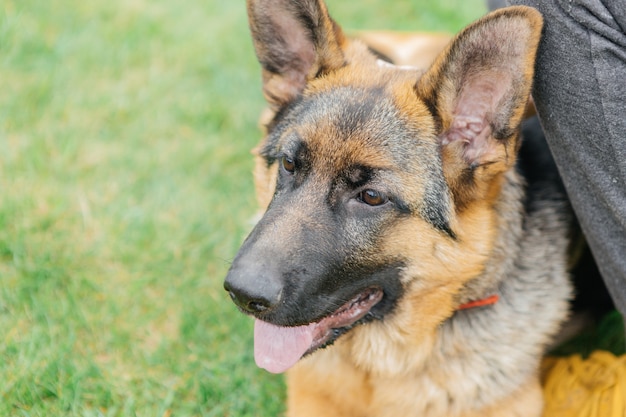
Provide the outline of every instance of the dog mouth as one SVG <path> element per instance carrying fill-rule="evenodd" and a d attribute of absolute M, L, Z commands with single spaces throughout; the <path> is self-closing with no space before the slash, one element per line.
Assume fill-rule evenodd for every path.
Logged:
<path fill-rule="evenodd" d="M 344 333 L 360 322 L 383 297 L 383 291 L 379 288 L 368 288 L 343 305 L 333 313 L 318 321 L 303 326 L 289 327 L 277 326 L 257 319 L 255 323 L 254 336 L 254 355 L 257 366 L 273 373 L 283 373 L 294 365 L 304 356 L 331 343 L 340 335 Z"/>

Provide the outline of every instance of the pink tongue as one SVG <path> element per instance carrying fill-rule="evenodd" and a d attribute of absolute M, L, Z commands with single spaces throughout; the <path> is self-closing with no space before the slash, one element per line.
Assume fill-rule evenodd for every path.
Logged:
<path fill-rule="evenodd" d="M 313 340 L 313 335 L 316 324 L 312 323 L 306 326 L 292 327 L 282 327 L 273 325 L 259 320 L 255 320 L 254 339 L 254 355 L 257 366 L 266 370 L 272 373 L 280 373 L 284 372 L 290 368 L 301 358 L 311 345 Z"/>

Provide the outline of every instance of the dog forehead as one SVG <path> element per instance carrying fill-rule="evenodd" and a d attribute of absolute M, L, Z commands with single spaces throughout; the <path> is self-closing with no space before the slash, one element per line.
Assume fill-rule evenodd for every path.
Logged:
<path fill-rule="evenodd" d="M 348 165 L 359 165 L 386 168 L 405 161 L 409 158 L 418 159 L 426 153 L 431 153 L 436 150 L 430 134 L 432 122 L 431 117 L 416 117 L 413 110 L 404 108 L 403 98 L 398 99 L 398 95 L 384 87 L 364 87 L 342 86 L 304 96 L 290 117 L 293 128 L 293 134 L 288 136 L 287 145 L 293 147 L 304 144 L 310 157 L 326 164 L 331 160 L 336 167 Z M 418 106 L 418 101 L 414 99 L 411 105 Z"/>

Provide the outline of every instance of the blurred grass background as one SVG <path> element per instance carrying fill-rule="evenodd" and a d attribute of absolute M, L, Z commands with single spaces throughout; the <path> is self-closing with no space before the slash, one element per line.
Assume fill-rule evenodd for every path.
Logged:
<path fill-rule="evenodd" d="M 0 416 L 274 416 L 283 411 L 284 389 L 282 378 L 257 370 L 252 358 L 252 321 L 238 313 L 222 289 L 222 280 L 256 209 L 252 186 L 250 150 L 258 140 L 257 118 L 263 106 L 259 70 L 249 38 L 244 1 L 104 0 L 3 0 L 0 4 Z M 341 24 L 351 29 L 381 28 L 454 32 L 484 12 L 483 0 L 445 0 L 439 1 L 329 0 L 330 11 Z"/>

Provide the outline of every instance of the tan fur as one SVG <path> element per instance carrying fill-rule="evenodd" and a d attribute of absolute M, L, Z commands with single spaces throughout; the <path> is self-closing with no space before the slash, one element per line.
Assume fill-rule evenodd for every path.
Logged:
<path fill-rule="evenodd" d="M 277 111 L 297 97 L 312 97 L 344 87 L 381 88 L 398 111 L 398 119 L 419 133 L 425 144 L 441 150 L 442 172 L 451 193 L 450 227 L 456 235 L 454 239 L 447 238 L 420 216 L 408 216 L 394 223 L 381 239 L 378 253 L 369 256 L 374 260 L 397 257 L 407 260 L 400 277 L 406 291 L 392 315 L 354 329 L 337 340 L 334 345 L 304 358 L 287 373 L 288 417 L 392 417 L 403 416 L 438 417 L 536 417 L 541 414 L 542 402 L 537 372 L 541 350 L 567 310 L 562 299 L 554 305 L 554 322 L 546 324 L 534 348 L 520 352 L 508 347 L 482 355 L 503 337 L 512 342 L 525 337 L 509 325 L 495 325 L 500 334 L 479 327 L 474 332 L 456 310 L 459 304 L 494 289 L 501 271 L 509 267 L 510 251 L 508 241 L 520 238 L 522 221 L 507 219 L 506 210 L 521 211 L 520 180 L 513 171 L 519 144 L 515 127 L 505 139 L 489 141 L 487 150 L 474 155 L 460 142 L 441 147 L 437 142 L 453 128 L 466 85 L 471 85 L 475 71 L 492 71 L 494 86 L 487 83 L 476 91 L 496 92 L 501 78 L 510 76 L 509 65 L 522 68 L 515 83 L 526 93 L 508 103 L 506 119 L 484 128 L 489 136 L 492 129 L 518 126 L 527 109 L 535 55 L 542 22 L 538 13 L 522 6 L 497 13 L 472 25 L 450 44 L 446 36 L 395 34 L 387 32 L 358 33 L 357 40 L 349 41 L 327 15 L 326 7 L 320 2 L 322 13 L 319 17 L 321 40 L 309 57 L 306 74 L 263 68 L 264 93 L 271 108 L 261 119 L 270 131 Z M 397 167 L 385 150 L 371 145 L 367 126 L 350 137 L 337 140 L 341 133 L 333 123 L 308 124 L 303 122 L 292 125 L 282 136 L 294 132 L 307 139 L 307 146 L 315 157 L 312 175 L 320 190 L 344 167 L 356 164 L 385 168 L 395 173 L 395 186 L 407 195 L 424 195 L 426 183 L 420 180 L 433 168 L 428 166 Z M 510 48 L 525 48 L 518 55 L 521 63 L 501 62 L 502 68 L 465 54 L 482 41 L 480 28 L 500 24 L 500 31 L 515 31 L 524 41 Z M 265 210 L 274 194 L 279 162 L 269 166 L 262 156 L 263 142 L 255 150 L 255 184 L 260 207 Z M 270 52 L 262 41 L 262 28 L 255 15 L 269 20 L 270 10 L 262 1 L 247 1 L 256 48 L 262 64 Z M 298 239 L 288 233 L 314 213 L 300 212 L 288 219 L 276 220 L 274 240 Z M 377 58 L 370 54 L 366 45 L 400 64 L 431 68 L 423 75 L 420 69 L 402 71 L 377 64 Z M 508 320 L 516 320 L 513 312 L 532 309 L 532 299 L 495 307 Z M 470 186 L 464 176 L 470 163 L 479 163 Z M 522 359 L 530 364 L 526 373 L 514 367 Z M 493 18 L 507 13 L 511 20 Z M 272 8 L 281 1 L 267 0 Z M 534 240 L 522 243 L 532 248 Z M 378 126 L 378 119 L 366 122 Z M 493 367 L 493 375 L 483 372 Z M 566 287 L 561 298 L 566 299 Z"/>
<path fill-rule="evenodd" d="M 306 359 L 288 374 L 288 414 L 300 417 L 313 417 L 330 415 L 327 410 L 333 410 L 332 416 L 341 417 L 364 416 L 393 417 L 400 415 L 426 417 L 448 415 L 463 417 L 523 417 L 541 414 L 543 403 L 540 384 L 535 378 L 523 385 L 516 391 L 497 403 L 481 409 L 458 414 L 449 409 L 447 393 L 435 393 L 432 388 L 440 384 L 448 384 L 449 380 L 442 380 L 436 372 L 423 371 L 417 379 L 414 375 L 395 374 L 388 377 L 375 376 L 375 385 L 371 383 L 374 378 L 347 365 L 341 358 L 329 357 L 315 360 Z M 467 381 L 468 376 L 464 373 L 459 373 L 457 382 Z M 458 390 L 464 389 L 462 384 L 452 384 Z M 323 372 L 331 368 L 334 372 Z M 419 397 L 425 397 L 421 402 Z M 322 379 L 325 383 L 319 384 Z M 340 379 L 335 377 L 341 375 Z"/>

